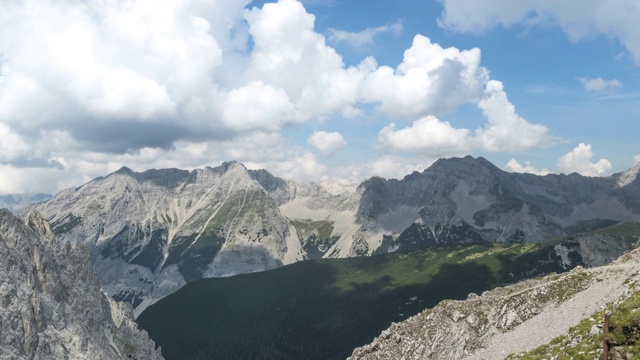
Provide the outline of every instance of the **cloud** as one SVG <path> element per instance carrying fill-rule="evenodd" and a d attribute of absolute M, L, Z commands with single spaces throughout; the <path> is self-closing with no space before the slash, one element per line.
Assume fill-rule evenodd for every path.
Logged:
<path fill-rule="evenodd" d="M 149 147 L 171 148 L 176 141 L 232 137 L 244 132 L 257 130 L 276 131 L 289 124 L 314 120 L 330 114 L 345 112 L 352 115 L 363 76 L 357 68 L 345 68 L 341 56 L 325 43 L 324 37 L 314 31 L 314 18 L 298 1 L 284 0 L 248 10 L 243 9 L 249 1 L 199 1 L 167 0 L 159 4 L 150 0 L 82 3 L 44 0 L 0 4 L 0 51 L 3 57 L 0 81 L 0 120 L 22 136 L 33 135 L 40 129 L 65 131 L 89 150 L 108 151 L 118 153 Z M 158 129 L 155 137 L 131 134 L 152 126 Z M 247 50 L 250 40 L 254 46 Z"/>
<path fill-rule="evenodd" d="M 623 87 L 623 83 L 616 79 L 609 80 L 605 80 L 601 77 L 595 78 L 586 78 L 582 77 L 578 79 L 586 91 L 595 92 L 599 92 L 613 90 Z"/>
<path fill-rule="evenodd" d="M 481 50 L 444 47 L 418 34 L 398 66 L 381 66 L 370 56 L 355 66 L 346 66 L 341 55 L 315 29 L 315 19 L 298 0 L 283 0 L 248 9 L 250 0 L 177 0 L 83 1 L 26 0 L 0 2 L 0 162 L 18 179 L 40 176 L 48 179 L 42 190 L 75 185 L 125 165 L 140 171 L 153 167 L 193 168 L 232 159 L 283 169 L 300 168 L 300 176 L 315 177 L 325 167 L 311 153 L 289 146 L 280 132 L 288 126 L 321 122 L 330 117 L 363 118 L 371 112 L 392 119 L 397 123 L 416 120 L 407 130 L 396 124 L 383 128 L 378 137 L 390 150 L 445 154 L 466 149 L 482 149 L 471 132 L 433 118 L 427 122 L 424 118 L 445 113 L 462 104 L 477 104 L 484 99 L 490 79 L 488 70 L 480 66 Z M 499 123 L 490 119 L 483 130 L 497 150 L 538 146 L 543 134 L 522 145 L 509 142 L 496 130 L 508 125 L 510 130 L 540 130 L 540 126 L 521 121 Z M 400 22 L 382 27 L 366 29 L 357 36 L 364 41 L 386 31 L 400 32 Z M 344 145 L 335 137 L 315 147 L 328 156 Z M 379 169 L 391 172 L 388 158 L 383 162 L 372 162 L 361 169 Z M 412 128 L 421 131 L 412 142 L 401 144 Z M 402 169 L 414 166 L 407 162 Z"/>
<path fill-rule="evenodd" d="M 415 171 L 421 172 L 435 162 L 436 158 L 430 158 L 420 159 L 389 155 L 378 157 L 372 161 L 335 168 L 328 174 L 333 178 L 339 179 L 344 183 L 357 183 L 374 176 L 378 176 L 389 179 L 394 178 L 399 179 Z"/>
<path fill-rule="evenodd" d="M 492 0 L 484 2 L 482 6 L 478 6 L 474 0 L 443 0 L 444 8 L 443 13 L 439 21 L 440 26 L 458 32 L 482 33 L 496 26 L 510 27 L 520 23 L 529 26 L 551 23 L 560 26 L 573 42 L 585 37 L 595 35 L 602 35 L 618 39 L 632 55 L 636 63 L 640 65 L 640 27 L 637 20 L 640 16 L 640 8 L 635 0 L 613 0 L 609 1 L 595 0 L 586 0 L 578 2 L 567 0 L 556 1 L 550 0 L 523 0 L 519 1 L 503 0 Z"/>
<path fill-rule="evenodd" d="M 484 95 L 477 103 L 487 120 L 483 127 L 477 129 L 473 134 L 467 129 L 454 127 L 448 122 L 444 122 L 433 116 L 428 116 L 413 122 L 412 126 L 396 130 L 396 124 L 392 123 L 381 130 L 378 136 L 378 145 L 393 151 L 412 152 L 447 155 L 468 153 L 476 149 L 493 152 L 504 151 L 519 151 L 539 147 L 545 147 L 556 143 L 558 139 L 547 134 L 547 129 L 544 125 L 530 123 L 516 113 L 514 105 L 509 102 L 501 82 L 494 80 L 489 80 L 486 84 Z"/>
<path fill-rule="evenodd" d="M 483 85 L 488 79 L 488 71 L 479 65 L 481 56 L 480 50 L 476 48 L 469 50 L 460 50 L 454 47 L 444 48 L 422 35 L 415 35 L 411 48 L 405 51 L 403 61 L 396 69 L 386 66 L 378 67 L 367 75 L 364 81 L 362 89 L 363 101 L 379 103 L 382 111 L 389 116 L 401 118 L 414 118 L 446 112 L 463 103 L 475 103 L 481 98 Z"/>
<path fill-rule="evenodd" d="M 593 156 L 591 149 L 591 145 L 589 144 L 580 143 L 579 145 L 570 152 L 561 157 L 558 161 L 558 167 L 563 171 L 570 173 L 576 172 L 586 176 L 600 176 L 607 175 L 612 168 L 611 163 L 606 159 L 601 159 L 595 163 L 590 161 Z"/>
<path fill-rule="evenodd" d="M 329 35 L 328 40 L 334 43 L 345 43 L 357 47 L 373 43 L 376 35 L 383 33 L 391 33 L 395 35 L 399 35 L 403 29 L 402 21 L 396 21 L 398 22 L 377 27 L 370 27 L 358 32 L 350 32 L 333 28 L 328 28 Z"/>
<path fill-rule="evenodd" d="M 528 173 L 536 175 L 540 175 L 542 176 L 552 173 L 546 168 L 541 169 L 533 167 L 529 161 L 526 161 L 524 165 L 521 164 L 516 160 L 512 158 L 505 166 L 505 169 L 508 171 L 518 173 Z"/>
<path fill-rule="evenodd" d="M 297 122 L 307 121 L 342 112 L 358 101 L 358 95 L 364 74 L 356 67 L 345 67 L 341 56 L 331 47 L 327 45 L 324 36 L 314 31 L 315 16 L 306 12 L 301 3 L 291 0 L 282 0 L 276 3 L 267 3 L 261 8 L 255 7 L 245 12 L 245 18 L 249 26 L 249 32 L 254 44 L 248 67 L 244 72 L 244 77 L 249 80 L 258 81 L 283 90 L 290 100 L 295 110 L 295 118 Z"/>
<path fill-rule="evenodd" d="M 295 110 L 286 93 L 281 89 L 275 88 L 258 81 L 249 84 L 241 88 L 231 90 L 227 96 L 226 104 L 223 114 L 223 121 L 230 129 L 239 130 L 262 129 L 269 131 L 275 131 L 280 129 L 284 125 L 295 120 Z"/>
<path fill-rule="evenodd" d="M 322 131 L 316 131 L 308 138 L 307 142 L 314 147 L 320 151 L 320 153 L 326 156 L 331 156 L 336 152 L 346 147 L 347 143 L 342 135 L 338 132 L 332 132 L 330 133 Z"/>
<path fill-rule="evenodd" d="M 488 121 L 483 128 L 476 130 L 476 139 L 478 142 L 478 147 L 487 151 L 517 151 L 537 147 L 550 145 L 558 140 L 547 135 L 547 129 L 544 125 L 530 123 L 515 112 L 515 107 L 509 101 L 504 90 L 502 83 L 498 81 L 492 80 L 487 83 L 483 99 L 477 104 L 483 112 Z"/>
<path fill-rule="evenodd" d="M 318 182 L 328 173 L 328 169 L 326 165 L 320 163 L 313 154 L 306 152 L 305 153 L 292 157 L 282 161 L 272 161 L 252 163 L 250 162 L 245 164 L 248 168 L 255 169 L 268 169 L 273 175 L 293 180 L 310 181 L 314 181 Z"/>
<path fill-rule="evenodd" d="M 0 163 L 5 162 L 11 161 L 24 154 L 29 148 L 22 138 L 17 134 L 7 125 L 0 122 Z"/>
<path fill-rule="evenodd" d="M 433 116 L 428 116 L 415 121 L 412 126 L 396 130 L 396 124 L 392 123 L 381 130 L 378 136 L 378 144 L 382 147 L 394 151 L 430 153 L 464 153 L 470 149 L 470 142 L 469 131 L 466 129 L 457 129 L 453 127 L 447 122 L 443 122 Z"/>

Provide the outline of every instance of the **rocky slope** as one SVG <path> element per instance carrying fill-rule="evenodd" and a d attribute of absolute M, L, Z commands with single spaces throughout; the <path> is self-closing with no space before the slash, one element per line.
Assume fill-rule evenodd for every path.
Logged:
<path fill-rule="evenodd" d="M 481 295 L 470 294 L 467 300 L 461 301 L 446 300 L 436 306 L 402 322 L 393 325 L 367 346 L 354 350 L 351 359 L 502 359 L 513 353 L 518 353 L 536 348 L 566 333 L 584 319 L 603 309 L 609 304 L 618 304 L 634 293 L 636 285 L 640 278 L 640 250 L 635 249 L 609 265 L 587 269 L 579 267 L 568 273 L 558 275 L 554 274 L 486 292 Z M 595 319 L 591 319 L 593 327 L 591 332 L 597 335 L 599 330 Z"/>
<path fill-rule="evenodd" d="M 27 214 L 24 221 L 17 218 L 7 210 L 0 210 L 0 359 L 162 359 L 160 353 L 145 332 L 139 331 L 133 319 L 131 306 L 125 303 L 117 303 L 101 291 L 99 281 L 92 269 L 89 254 L 83 246 L 72 246 L 68 242 L 62 247 L 52 233 L 47 222 L 34 213 Z"/>
<path fill-rule="evenodd" d="M 332 181 L 322 185 L 295 182 L 275 177 L 264 170 L 247 170 L 243 165 L 232 162 L 216 167 L 186 171 L 174 169 L 154 170 L 136 173 L 126 168 L 77 188 L 63 191 L 50 200 L 32 207 L 51 221 L 53 230 L 63 241 L 82 242 L 89 248 L 95 269 L 105 290 L 116 299 L 133 302 L 137 314 L 147 306 L 195 279 L 266 270 L 304 259 L 364 256 L 395 251 L 410 251 L 435 245 L 477 242 L 538 242 L 587 230 L 592 230 L 622 221 L 640 221 L 640 182 L 635 169 L 606 178 L 583 177 L 577 174 L 540 176 L 506 173 L 482 158 L 465 157 L 439 160 L 424 172 L 411 174 L 400 180 L 369 179 L 354 189 Z"/>

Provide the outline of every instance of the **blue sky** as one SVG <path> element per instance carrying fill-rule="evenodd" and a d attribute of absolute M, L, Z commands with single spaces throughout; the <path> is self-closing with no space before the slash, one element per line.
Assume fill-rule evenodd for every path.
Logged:
<path fill-rule="evenodd" d="M 0 193 L 55 191 L 80 184 L 126 165 L 136 170 L 170 167 L 191 169 L 235 159 L 252 168 L 265 168 L 282 177 L 321 182 L 326 177 L 354 183 L 370 176 L 397 177 L 428 167 L 436 158 L 468 155 L 483 156 L 504 170 L 544 174 L 577 172 L 590 176 L 605 176 L 632 167 L 640 154 L 636 141 L 640 108 L 640 24 L 640 4 L 633 0 L 537 1 L 492 0 L 481 3 L 471 0 L 399 1 L 282 0 L 278 1 L 220 0 L 169 0 L 159 3 L 150 0 L 70 1 L 0 1 Z"/>

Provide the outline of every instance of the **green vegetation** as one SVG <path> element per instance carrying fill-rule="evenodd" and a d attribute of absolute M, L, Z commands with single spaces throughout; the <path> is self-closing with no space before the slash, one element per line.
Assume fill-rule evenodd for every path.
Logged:
<path fill-rule="evenodd" d="M 73 214 L 69 214 L 61 219 L 57 220 L 51 224 L 51 229 L 54 235 L 58 236 L 67 232 L 71 230 L 82 223 L 82 218 Z"/>
<path fill-rule="evenodd" d="M 611 311 L 608 340 L 609 348 L 609 358 L 624 359 L 640 359 L 640 307 L 640 291 L 637 291 L 617 306 L 609 305 L 607 309 L 600 311 L 581 321 L 575 326 L 569 329 L 568 333 L 554 339 L 549 343 L 528 352 L 510 355 L 507 359 L 512 360 L 535 360 L 550 359 L 567 360 L 571 359 L 578 360 L 585 360 L 598 359 L 602 357 L 603 337 L 602 327 L 605 311 Z"/>
<path fill-rule="evenodd" d="M 343 359 L 356 347 L 370 342 L 393 322 L 401 321 L 445 299 L 465 299 L 470 292 L 477 293 L 511 282 L 552 272 L 561 272 L 560 261 L 549 244 L 476 244 L 466 246 L 440 247 L 409 253 L 395 253 L 362 258 L 309 260 L 270 271 L 224 278 L 203 279 L 191 283 L 147 309 L 137 320 L 141 328 L 147 330 L 155 342 L 162 347 L 163 355 L 168 359 Z"/>

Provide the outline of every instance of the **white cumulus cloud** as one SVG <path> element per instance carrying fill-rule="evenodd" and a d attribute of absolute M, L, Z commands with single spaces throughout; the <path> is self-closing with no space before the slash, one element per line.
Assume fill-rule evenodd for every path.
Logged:
<path fill-rule="evenodd" d="M 607 175 L 612 168 L 612 164 L 606 159 L 601 159 L 596 162 L 591 161 L 593 155 L 590 144 L 581 143 L 570 152 L 561 157 L 558 161 L 558 167 L 563 171 L 570 173 L 576 172 L 586 176 L 600 176 Z"/>
<path fill-rule="evenodd" d="M 334 132 L 316 131 L 308 138 L 307 142 L 318 150 L 322 154 L 328 156 L 332 155 L 338 151 L 345 148 L 347 144 L 344 138 L 339 132 Z"/>
<path fill-rule="evenodd" d="M 481 98 L 483 84 L 488 78 L 488 73 L 486 69 L 480 66 L 481 52 L 476 48 L 469 50 L 460 50 L 454 47 L 444 48 L 423 35 L 415 35 L 411 48 L 405 51 L 403 61 L 396 69 L 386 66 L 380 66 L 365 77 L 362 93 L 365 101 L 379 103 L 382 111 L 389 116 L 404 118 L 415 118 L 444 112 L 452 109 L 456 106 L 465 103 L 475 103 Z"/>
<path fill-rule="evenodd" d="M 448 122 L 444 122 L 433 116 L 428 116 L 413 122 L 412 126 L 396 130 L 396 124 L 392 123 L 381 130 L 378 136 L 378 142 L 379 146 L 395 151 L 439 154 L 464 154 L 476 149 L 494 152 L 501 151 L 519 151 L 532 148 L 550 146 L 559 140 L 547 134 L 548 130 L 544 125 L 531 123 L 516 113 L 514 105 L 509 102 L 501 82 L 494 80 L 489 80 L 484 91 L 484 96 L 476 103 L 482 111 L 486 119 L 484 126 L 471 133 L 467 128 L 455 128 Z"/>
<path fill-rule="evenodd" d="M 395 151 L 411 152 L 456 153 L 463 153 L 470 150 L 470 142 L 469 131 L 466 129 L 457 129 L 451 126 L 449 122 L 444 122 L 433 116 L 428 116 L 415 121 L 412 126 L 396 130 L 396 124 L 392 123 L 381 130 L 378 136 L 378 144 L 383 147 Z"/>
<path fill-rule="evenodd" d="M 548 145 L 557 140 L 547 135 L 547 129 L 544 125 L 530 123 L 516 113 L 514 105 L 510 103 L 504 90 L 502 83 L 498 81 L 492 80 L 487 83 L 484 98 L 477 104 L 487 118 L 487 122 L 484 127 L 476 131 L 478 146 L 482 149 L 489 151 L 498 151 L 509 150 L 514 151 L 521 150 Z"/>

